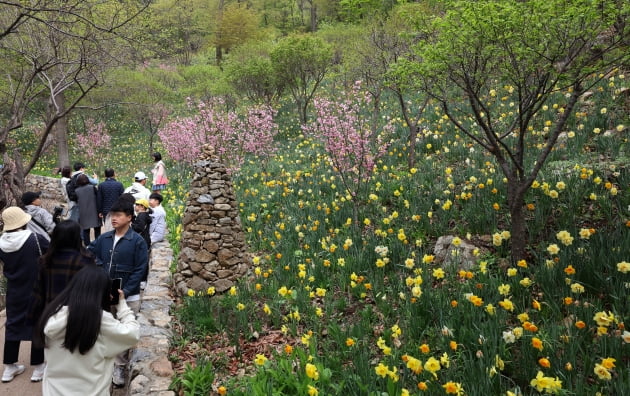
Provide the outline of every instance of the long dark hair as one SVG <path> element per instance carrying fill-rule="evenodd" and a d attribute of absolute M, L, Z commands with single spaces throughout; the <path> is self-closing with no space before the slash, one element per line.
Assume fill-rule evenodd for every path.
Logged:
<path fill-rule="evenodd" d="M 44 327 L 50 318 L 58 312 L 64 306 L 68 306 L 68 315 L 64 342 L 62 346 L 72 352 L 77 348 L 81 354 L 85 354 L 94 346 L 100 332 L 101 322 L 103 311 L 110 311 L 110 295 L 111 281 L 108 275 L 102 268 L 95 266 L 86 266 L 74 276 L 69 284 L 44 310 L 36 328 L 35 337 L 36 345 L 45 345 Z"/>
<path fill-rule="evenodd" d="M 61 168 L 60 172 L 62 176 L 62 177 L 71 178 L 72 168 L 71 170 L 70 166 L 65 166 Z"/>
<path fill-rule="evenodd" d="M 81 226 L 76 222 L 72 220 L 65 220 L 56 225 L 51 235 L 51 239 L 49 247 L 46 253 L 42 257 L 43 266 L 49 267 L 51 264 L 54 256 L 61 250 L 74 250 L 86 256 L 90 256 L 83 247 L 81 237 Z"/>

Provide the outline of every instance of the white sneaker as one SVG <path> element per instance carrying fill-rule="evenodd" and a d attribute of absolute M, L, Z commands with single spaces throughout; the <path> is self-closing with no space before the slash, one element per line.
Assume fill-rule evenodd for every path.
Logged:
<path fill-rule="evenodd" d="M 39 382 L 43 380 L 44 375 L 46 367 L 46 363 L 44 363 L 34 366 L 34 370 L 32 375 L 30 379 L 32 383 L 33 382 Z"/>
<path fill-rule="evenodd" d="M 125 367 L 121 365 L 115 365 L 113 374 L 112 379 L 113 384 L 117 387 L 122 387 L 126 384 L 125 377 Z"/>
<path fill-rule="evenodd" d="M 25 366 L 23 365 L 17 364 L 13 363 L 15 364 L 6 364 L 5 367 L 2 378 L 2 382 L 9 382 L 13 380 L 15 376 L 20 374 L 24 372 L 25 370 Z"/>

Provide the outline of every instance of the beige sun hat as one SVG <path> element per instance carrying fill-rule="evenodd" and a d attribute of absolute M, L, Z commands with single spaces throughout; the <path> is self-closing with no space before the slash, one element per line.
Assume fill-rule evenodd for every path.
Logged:
<path fill-rule="evenodd" d="M 21 228 L 28 223 L 31 219 L 31 215 L 24 212 L 21 208 L 13 206 L 7 208 L 2 212 L 3 228 L 3 232 L 10 231 Z"/>

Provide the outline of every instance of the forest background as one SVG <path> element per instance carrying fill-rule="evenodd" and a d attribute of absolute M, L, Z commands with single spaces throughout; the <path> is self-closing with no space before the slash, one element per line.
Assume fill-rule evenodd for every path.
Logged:
<path fill-rule="evenodd" d="M 80 159 L 97 172 L 112 165 L 126 185 L 136 170 L 150 170 L 150 152 L 165 152 L 173 184 L 165 193 L 171 239 L 176 251 L 192 163 L 202 143 L 212 143 L 232 172 L 255 265 L 254 277 L 220 299 L 207 297 L 213 290 L 192 290 L 180 311 L 181 326 L 172 358 L 181 371 L 173 385 L 182 393 L 306 394 L 440 393 L 455 394 L 623 394 L 628 391 L 628 333 L 623 327 L 628 315 L 629 178 L 628 171 L 628 6 L 622 1 L 528 1 L 524 2 L 390 1 L 39 1 L 0 1 L 0 50 L 2 54 L 0 152 L 2 156 L 0 208 L 17 201 L 27 172 L 50 175 L 52 170 Z M 432 249 L 439 236 L 453 235 L 447 257 L 435 258 Z M 461 259 L 461 242 L 475 243 L 472 262 Z M 254 376 L 239 379 L 240 369 Z"/>

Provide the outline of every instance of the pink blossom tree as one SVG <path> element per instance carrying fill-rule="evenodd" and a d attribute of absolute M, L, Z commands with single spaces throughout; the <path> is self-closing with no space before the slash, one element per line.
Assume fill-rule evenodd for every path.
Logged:
<path fill-rule="evenodd" d="M 107 152 L 111 141 L 111 137 L 104 122 L 96 122 L 91 118 L 86 120 L 85 125 L 85 131 L 76 135 L 76 147 L 85 158 L 85 160 L 94 165 L 96 169 L 101 169 L 104 164 L 102 153 Z"/>
<path fill-rule="evenodd" d="M 371 95 L 361 89 L 361 82 L 356 82 L 352 89 L 337 96 L 336 101 L 321 96 L 314 99 L 316 118 L 308 124 L 303 126 L 303 131 L 323 143 L 330 163 L 338 174 L 343 185 L 352 198 L 354 209 L 355 225 L 357 220 L 359 207 L 368 201 L 369 185 L 377 159 L 386 153 L 389 145 L 385 137 L 393 131 L 393 126 L 389 123 L 373 128 L 370 112 Z"/>
<path fill-rule="evenodd" d="M 191 164 L 198 158 L 203 145 L 208 144 L 213 146 L 220 161 L 224 163 L 231 172 L 237 171 L 242 164 L 246 155 L 252 154 L 264 161 L 276 151 L 274 144 L 274 138 L 278 130 L 277 124 L 272 120 L 276 112 L 267 106 L 256 106 L 248 108 L 242 113 L 225 110 L 224 102 L 219 98 L 208 102 L 200 102 L 196 107 L 196 113 L 189 117 L 178 118 L 168 123 L 158 131 L 158 135 L 169 156 L 175 160 Z"/>

